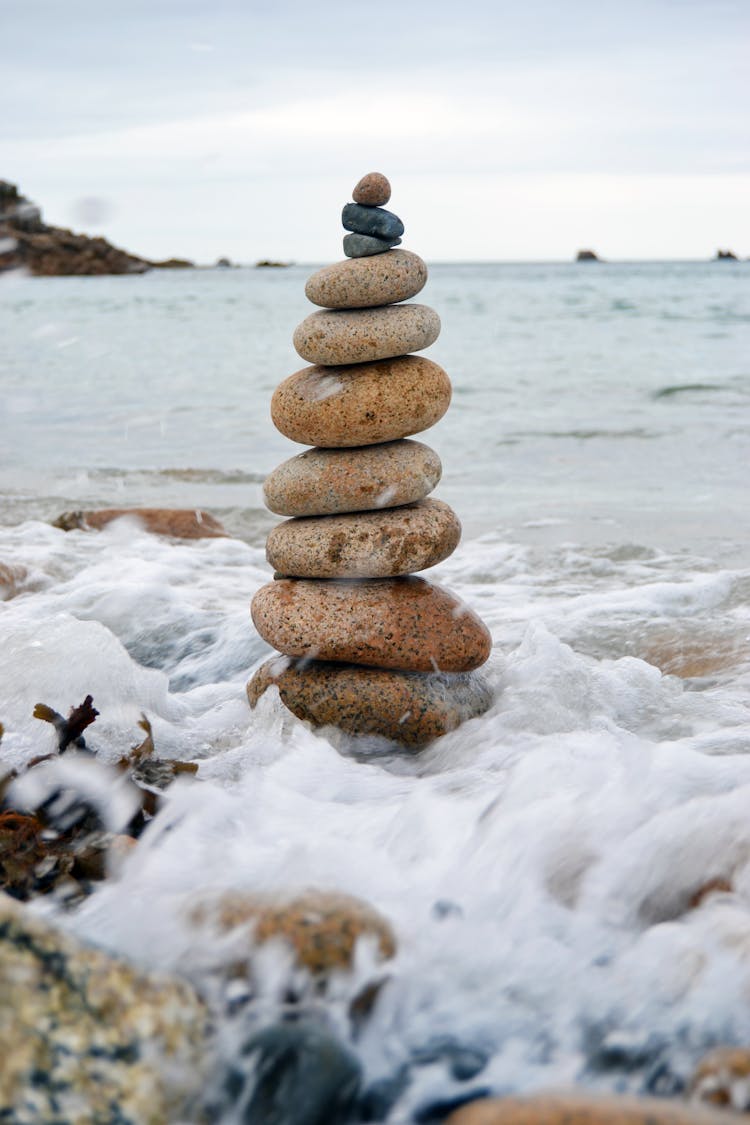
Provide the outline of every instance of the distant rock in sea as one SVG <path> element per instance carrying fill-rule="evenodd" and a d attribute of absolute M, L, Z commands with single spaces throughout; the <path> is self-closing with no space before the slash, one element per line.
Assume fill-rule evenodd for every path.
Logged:
<path fill-rule="evenodd" d="M 726 250 L 718 249 L 716 254 L 715 261 L 724 260 L 739 261 L 738 257 L 730 250 Z"/>
<path fill-rule="evenodd" d="M 602 261 L 593 250 L 587 249 L 582 249 L 577 252 L 576 261 Z"/>
<path fill-rule="evenodd" d="M 255 264 L 256 268 L 286 268 L 292 263 L 274 260 L 263 259 L 257 261 Z"/>
<path fill-rule="evenodd" d="M 187 269 L 195 267 L 195 263 L 190 260 L 179 258 L 171 258 L 159 261 L 151 261 L 148 263 L 152 268 L 159 269 Z"/>

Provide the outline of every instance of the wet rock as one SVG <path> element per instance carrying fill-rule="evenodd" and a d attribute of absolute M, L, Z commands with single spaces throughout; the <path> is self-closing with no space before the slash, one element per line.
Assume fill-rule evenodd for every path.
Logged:
<path fill-rule="evenodd" d="M 179 1119 L 199 1090 L 203 1079 L 207 1040 L 207 1015 L 201 1002 L 186 984 L 171 978 L 146 975 L 55 930 L 6 897 L 0 895 L 0 1047 L 3 1063 L 0 1073 L 0 1103 L 8 1121 L 18 1125 L 52 1122 L 98 1125 L 117 1120 L 118 1125 L 150 1125 Z"/>
<path fill-rule="evenodd" d="M 343 249 L 346 256 L 353 259 L 368 257 L 380 254 L 385 252 L 401 243 L 401 237 L 388 240 L 377 238 L 370 236 L 351 233 L 345 236 L 343 240 Z"/>
<path fill-rule="evenodd" d="M 247 688 L 250 705 L 254 708 L 263 693 L 271 686 L 277 686 L 283 704 L 299 718 L 317 726 L 334 725 L 353 735 L 376 735 L 413 748 L 418 748 L 454 729 L 470 718 L 480 715 L 491 706 L 492 694 L 487 682 L 475 672 L 451 676 L 432 673 L 423 674 L 329 663 L 315 660 L 291 661 L 275 656 L 262 665 L 251 678 Z"/>
<path fill-rule="evenodd" d="M 421 356 L 402 356 L 370 364 L 330 368 L 315 366 L 305 368 L 284 380 L 276 389 L 271 401 L 271 414 L 275 427 L 291 440 L 310 445 L 338 448 L 358 447 L 395 440 L 426 430 L 441 418 L 450 404 L 452 388 L 444 369 Z"/>
<path fill-rule="evenodd" d="M 731 1120 L 741 1120 L 726 1114 L 659 1099 L 597 1096 L 585 1093 L 545 1093 L 526 1097 L 514 1097 L 476 1100 L 454 1113 L 447 1120 L 447 1125 L 728 1125 Z"/>
<path fill-rule="evenodd" d="M 400 237 L 404 232 L 404 225 L 398 216 L 380 207 L 364 206 L 355 202 L 346 204 L 342 211 L 342 223 L 345 229 L 354 233 L 388 240 Z"/>
<path fill-rule="evenodd" d="M 692 1101 L 727 1107 L 742 1113 L 750 1112 L 750 1049 L 741 1047 L 719 1047 L 708 1053 L 699 1063 L 689 1083 L 689 1095 Z"/>
<path fill-rule="evenodd" d="M 323 310 L 313 313 L 298 325 L 293 335 L 294 346 L 299 355 L 308 362 L 326 367 L 364 363 L 420 351 L 430 346 L 439 337 L 440 321 L 438 314 L 427 306 L 413 303 L 386 306 L 378 308 Z"/>
<path fill-rule="evenodd" d="M 270 473 L 263 486 L 264 500 L 267 507 L 277 514 L 297 517 L 340 514 L 367 510 L 392 508 L 421 500 L 433 490 L 440 480 L 442 469 L 439 457 L 431 448 L 417 441 L 401 440 L 355 449 L 310 449 L 285 462 Z"/>
<path fill-rule="evenodd" d="M 357 577 L 389 577 L 417 572 L 435 565 L 451 555 L 460 540 L 461 526 L 452 509 L 442 501 L 429 499 L 395 509 L 289 520 L 273 529 L 267 539 L 266 556 L 269 563 L 278 573 L 287 576 L 315 578 Z"/>
<path fill-rule="evenodd" d="M 223 537 L 228 534 L 219 521 L 208 513 L 198 509 L 167 509 L 133 508 L 129 509 L 106 509 L 91 511 L 77 511 L 65 512 L 53 522 L 54 526 L 66 531 L 75 530 L 100 530 L 118 519 L 128 518 L 137 521 L 138 525 L 150 533 L 177 538 L 189 539 Z"/>
<path fill-rule="evenodd" d="M 376 307 L 406 300 L 420 292 L 427 279 L 427 267 L 419 256 L 407 250 L 392 250 L 374 257 L 355 257 L 324 267 L 309 278 L 305 287 L 306 296 L 314 304 L 330 309 Z"/>
<path fill-rule="evenodd" d="M 381 173 L 374 172 L 367 174 L 360 179 L 353 190 L 352 197 L 355 203 L 368 206 L 383 206 L 388 202 L 391 196 L 391 186 L 387 178 Z"/>
<path fill-rule="evenodd" d="M 25 567 L 15 564 L 8 564 L 0 563 L 0 601 L 9 600 L 19 593 L 28 578 L 28 572 Z"/>
<path fill-rule="evenodd" d="M 356 582 L 282 579 L 262 587 L 253 598 L 251 610 L 256 629 L 266 642 L 285 655 L 416 672 L 468 672 L 487 661 L 492 644 L 489 632 L 477 615 L 449 590 L 420 578 L 410 577 L 366 580 Z"/>
<path fill-rule="evenodd" d="M 577 252 L 576 261 L 582 262 L 583 261 L 598 261 L 600 260 L 597 254 L 593 250 L 587 249 L 582 249 Z"/>

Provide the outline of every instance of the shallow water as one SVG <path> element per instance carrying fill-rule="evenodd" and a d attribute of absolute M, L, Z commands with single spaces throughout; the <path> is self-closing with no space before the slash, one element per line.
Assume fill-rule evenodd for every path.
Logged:
<path fill-rule="evenodd" d="M 0 604 L 1 761 L 13 766 L 49 748 L 52 732 L 30 716 L 40 699 L 64 712 L 90 692 L 101 714 L 87 740 L 108 761 L 139 741 L 138 717 L 148 714 L 160 754 L 200 762 L 201 785 L 180 784 L 117 878 L 96 893 L 64 924 L 149 966 L 179 968 L 206 988 L 213 954 L 185 921 L 186 903 L 207 888 L 331 887 L 365 897 L 394 922 L 400 950 L 367 1028 L 355 1045 L 370 1080 L 394 1073 L 405 1060 L 421 1060 L 388 1120 L 405 1122 L 427 1104 L 475 1089 L 527 1090 L 574 1081 L 609 1089 L 676 1091 L 706 1046 L 750 1039 L 750 563 L 747 498 L 750 301 L 745 263 L 605 266 L 436 266 L 421 298 L 443 317 L 443 335 L 429 353 L 455 382 L 452 409 L 423 439 L 441 454 L 445 475 L 435 494 L 452 504 L 465 525 L 456 554 L 429 573 L 469 601 L 493 631 L 492 710 L 414 756 L 378 742 L 307 730 L 269 692 L 251 714 L 243 693 L 251 668 L 269 652 L 250 624 L 248 601 L 269 576 L 262 540 L 275 519 L 261 508 L 264 473 L 297 450 L 271 427 L 267 405 L 276 382 L 301 366 L 289 343 L 294 326 L 309 310 L 302 292 L 309 267 L 106 278 L 1 281 L 0 563 L 26 568 L 16 596 Z M 109 505 L 207 506 L 238 538 L 172 544 L 120 525 L 99 534 L 59 531 L 45 523 L 64 509 Z M 475 1078 L 460 1080 L 433 1044 L 448 1037 L 488 1061 Z M 343 1011 L 355 985 L 342 984 L 325 1009 L 343 1037 L 349 1034 Z M 278 1010 L 279 966 L 268 963 L 267 1018 Z M 734 887 L 690 907 L 695 892 L 718 876 Z M 358 982 L 371 970 L 364 950 Z"/>

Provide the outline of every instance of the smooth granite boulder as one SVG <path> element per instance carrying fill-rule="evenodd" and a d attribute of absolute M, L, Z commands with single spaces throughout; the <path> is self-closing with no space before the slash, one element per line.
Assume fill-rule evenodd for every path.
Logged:
<path fill-rule="evenodd" d="M 398 216 L 380 207 L 364 206 L 355 202 L 346 204 L 342 211 L 342 224 L 346 230 L 358 234 L 376 237 L 383 239 L 392 239 L 402 236 L 404 232 L 404 224 Z"/>
<path fill-rule="evenodd" d="M 344 236 L 343 241 L 343 252 L 349 258 L 354 259 L 378 255 L 400 245 L 401 237 L 387 240 L 365 235 L 351 233 Z"/>
<path fill-rule="evenodd" d="M 391 250 L 373 257 L 351 257 L 320 269 L 308 279 L 305 289 L 306 296 L 314 304 L 331 309 L 364 308 L 380 306 L 407 300 L 421 291 L 427 279 L 427 267 L 419 256 L 407 250 Z"/>
<path fill-rule="evenodd" d="M 269 645 L 286 655 L 411 671 L 465 672 L 475 669 L 487 660 L 492 644 L 489 632 L 477 615 L 451 591 L 415 576 L 354 581 L 319 581 L 303 579 L 280 579 L 259 589 L 252 602 L 252 619 L 259 634 Z"/>
<path fill-rule="evenodd" d="M 381 173 L 368 173 L 360 179 L 353 190 L 352 197 L 355 203 L 370 206 L 383 206 L 389 201 L 391 194 L 391 185 L 387 178 Z"/>
<path fill-rule="evenodd" d="M 275 513 L 288 516 L 328 515 L 401 506 L 423 499 L 437 486 L 442 472 L 441 460 L 432 449 L 420 442 L 406 439 L 352 449 L 310 449 L 284 462 L 271 472 L 264 482 L 263 490 L 265 505 Z M 0 565 L 0 586 L 2 582 L 2 569 Z"/>
<path fill-rule="evenodd" d="M 369 364 L 334 367 L 311 366 L 303 369 L 284 380 L 273 394 L 271 405 L 272 420 L 279 431 L 294 441 L 314 446 L 345 448 L 364 446 L 400 439 L 427 429 L 436 423 L 448 409 L 451 397 L 451 384 L 446 372 L 438 365 L 420 356 L 408 355 Z"/>
<path fill-rule="evenodd" d="M 353 735 L 376 735 L 414 748 L 418 748 L 458 727 L 464 722 L 483 713 L 492 703 L 492 692 L 480 673 L 445 675 L 434 673 L 415 673 L 309 660 L 289 660 L 277 656 L 264 663 L 254 674 L 246 688 L 251 707 L 255 707 L 262 694 L 271 686 L 277 686 L 283 704 L 299 718 L 318 726 L 333 725 Z"/>
<path fill-rule="evenodd" d="M 434 310 L 425 305 L 410 303 L 374 308 L 323 310 L 311 314 L 296 327 L 293 337 L 294 347 L 301 357 L 311 363 L 324 366 L 350 365 L 403 355 L 423 350 L 435 342 L 440 332 L 440 318 Z"/>
<path fill-rule="evenodd" d="M 453 510 L 441 500 L 428 499 L 400 508 L 337 515 L 291 519 L 273 529 L 267 539 L 266 558 L 278 574 L 291 577 L 324 578 L 389 577 L 417 572 L 435 565 L 452 554 L 460 539 L 461 525 Z"/>
<path fill-rule="evenodd" d="M 729 1112 L 716 1112 L 665 1099 L 607 1096 L 585 1093 L 572 1092 L 568 1093 L 543 1093 L 526 1097 L 484 1098 L 470 1103 L 452 1114 L 447 1120 L 446 1125 L 731 1125 L 747 1119 Z"/>

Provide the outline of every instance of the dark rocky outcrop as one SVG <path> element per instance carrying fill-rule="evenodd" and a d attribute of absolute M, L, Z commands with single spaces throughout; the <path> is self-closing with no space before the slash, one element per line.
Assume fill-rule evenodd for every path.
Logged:
<path fill-rule="evenodd" d="M 577 252 L 576 261 L 599 261 L 601 260 L 597 254 L 593 250 L 587 249 L 582 249 Z"/>
<path fill-rule="evenodd" d="M 718 249 L 716 255 L 715 260 L 725 260 L 736 261 L 738 260 L 737 256 L 730 250 L 726 250 Z"/>

